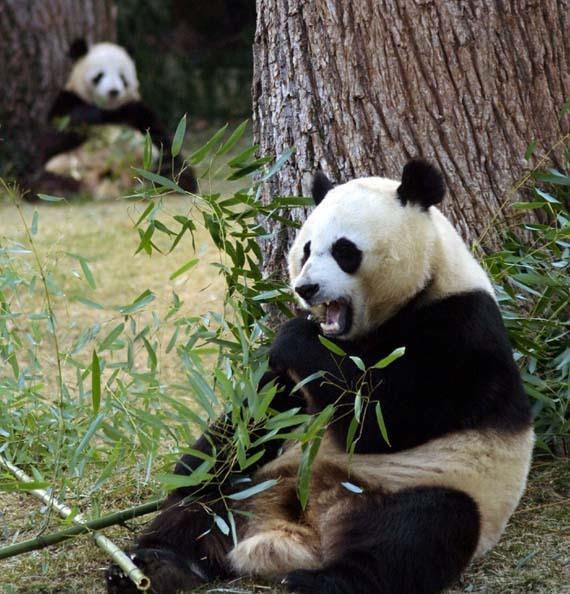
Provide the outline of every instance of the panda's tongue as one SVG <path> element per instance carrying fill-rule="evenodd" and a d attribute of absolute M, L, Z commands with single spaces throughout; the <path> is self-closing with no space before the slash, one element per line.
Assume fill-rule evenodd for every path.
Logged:
<path fill-rule="evenodd" d="M 325 317 L 325 321 L 321 323 L 321 327 L 325 335 L 336 335 L 340 334 L 344 331 L 346 323 L 346 314 L 347 306 L 345 303 L 338 301 L 333 301 L 326 305 Z"/>

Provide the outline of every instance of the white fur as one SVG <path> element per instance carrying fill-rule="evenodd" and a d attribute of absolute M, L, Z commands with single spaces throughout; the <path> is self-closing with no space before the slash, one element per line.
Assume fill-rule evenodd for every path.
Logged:
<path fill-rule="evenodd" d="M 351 460 L 348 454 L 336 445 L 330 435 L 325 436 L 312 468 L 313 473 L 319 472 L 319 465 L 334 466 L 342 470 L 354 485 L 366 485 L 365 489 L 379 489 L 387 493 L 394 493 L 407 488 L 422 486 L 434 486 L 451 488 L 463 491 L 472 497 L 477 504 L 481 515 L 481 530 L 475 557 L 482 555 L 497 543 L 509 518 L 519 503 L 526 484 L 534 441 L 534 431 L 530 428 L 514 435 L 500 435 L 492 430 L 484 431 L 473 430 L 450 434 L 408 450 L 389 454 L 354 455 Z M 262 469 L 263 479 L 280 477 L 282 469 L 299 463 L 301 452 L 300 446 L 296 445 Z M 239 560 L 244 552 L 236 548 L 232 554 L 232 560 L 238 566 L 246 560 Z M 300 554 L 311 544 L 307 538 Z M 326 520 L 322 525 L 325 532 L 330 526 Z M 260 498 L 258 504 L 262 510 L 263 502 Z M 311 497 L 319 496 L 312 492 Z"/>
<path fill-rule="evenodd" d="M 116 109 L 128 102 L 140 99 L 139 90 L 139 83 L 134 62 L 124 48 L 112 43 L 104 42 L 92 46 L 86 55 L 77 60 L 73 67 L 66 85 L 66 90 L 74 92 L 89 104 L 93 104 L 103 109 Z M 96 84 L 92 81 L 99 73 L 103 73 L 101 78 Z M 109 94 L 111 90 L 116 90 L 118 94 L 115 98 Z M 123 76 L 127 83 L 125 87 Z"/>
<path fill-rule="evenodd" d="M 396 192 L 401 182 L 377 177 L 357 179 L 333 188 L 309 216 L 294 242 L 289 254 L 289 271 L 292 287 L 308 284 L 318 284 L 320 288 L 312 303 L 312 308 L 323 302 L 344 298 L 351 302 L 353 310 L 353 325 L 343 338 L 351 339 L 368 332 L 385 321 L 431 281 L 428 299 L 436 299 L 450 294 L 477 289 L 493 294 L 491 283 L 483 270 L 473 257 L 451 224 L 437 208 L 432 207 L 426 211 L 414 204 L 401 205 Z M 362 263 L 356 274 L 348 274 L 342 271 L 331 254 L 331 247 L 340 237 L 345 237 L 354 243 L 363 253 Z M 301 268 L 304 245 L 311 241 L 311 255 Z M 299 299 L 303 307 L 310 308 L 309 304 Z"/>

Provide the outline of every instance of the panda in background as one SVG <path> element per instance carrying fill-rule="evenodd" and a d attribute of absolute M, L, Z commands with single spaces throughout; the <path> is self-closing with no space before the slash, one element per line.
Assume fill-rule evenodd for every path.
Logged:
<path fill-rule="evenodd" d="M 405 165 L 401 182 L 375 177 L 357 179 L 335 187 L 320 173 L 314 180 L 313 195 L 317 205 L 297 235 L 288 257 L 292 289 L 312 318 L 298 317 L 283 324 L 270 350 L 270 371 L 261 383 L 274 379 L 284 387 L 271 406 L 282 411 L 297 405 L 291 387 L 321 369 L 326 379 L 309 382 L 302 389 L 307 412 L 318 412 L 335 402 L 335 412 L 313 464 L 308 506 L 303 511 L 295 493 L 301 451 L 298 443 L 283 451 L 267 449 L 252 477 L 255 483 L 277 478 L 277 485 L 241 502 L 232 502 L 237 525 L 238 545 L 213 527 L 213 512 L 225 516 L 222 501 L 184 501 L 193 489 L 184 487 L 171 493 L 162 510 L 138 539 L 131 556 L 151 580 L 153 593 L 168 594 L 188 590 L 210 580 L 240 576 L 256 576 L 280 580 L 287 589 L 298 594 L 434 594 L 453 584 L 471 560 L 496 545 L 525 488 L 534 440 L 529 402 L 524 392 L 489 279 L 445 216 L 435 206 L 444 198 L 444 185 L 440 173 L 424 161 L 414 160 Z M 385 368 L 371 370 L 369 404 L 363 410 L 355 452 L 350 460 L 346 452 L 347 435 L 353 415 L 354 397 L 342 387 L 355 385 L 362 374 L 350 358 L 333 354 L 318 340 L 321 334 L 333 340 L 348 354 L 360 357 L 369 368 L 400 346 L 406 354 Z M 105 575 L 110 593 L 136 591 L 115 565 Z M 174 471 L 187 475 L 204 460 L 185 454 Z M 201 437 L 193 448 L 211 453 L 220 427 Z M 375 413 L 379 401 L 390 443 L 381 436 Z M 341 483 L 348 481 L 360 488 L 358 494 Z M 240 490 L 228 484 L 225 492 Z"/>
<path fill-rule="evenodd" d="M 193 171 L 177 156 L 172 161 L 169 157 L 172 138 L 163 127 L 155 113 L 141 101 L 135 64 L 125 49 L 112 43 L 104 42 L 88 47 L 84 39 L 73 42 L 69 53 L 74 63 L 64 88 L 57 97 L 49 112 L 48 121 L 58 118 L 68 118 L 69 130 L 49 129 L 40 139 L 41 160 L 47 172 L 39 180 L 40 187 L 51 181 L 75 191 L 80 189 L 79 184 L 74 184 L 71 178 L 66 180 L 62 175 L 69 172 L 73 165 L 79 163 L 82 173 L 81 177 L 91 178 L 90 170 L 98 166 L 97 161 L 104 161 L 104 156 L 99 159 L 98 153 L 83 155 L 80 148 L 88 139 L 87 126 L 111 124 L 130 127 L 142 136 L 148 131 L 154 145 L 164 153 L 161 173 L 169 177 L 180 172 L 179 184 L 185 191 L 196 192 L 197 184 Z"/>

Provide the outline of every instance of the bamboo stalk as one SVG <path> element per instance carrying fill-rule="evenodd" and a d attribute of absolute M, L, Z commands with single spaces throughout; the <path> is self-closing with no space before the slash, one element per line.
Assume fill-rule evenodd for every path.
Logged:
<path fill-rule="evenodd" d="M 154 500 L 154 501 L 94 520 L 86 521 L 81 513 L 73 517 L 74 526 L 59 532 L 14 544 L 0 549 L 0 559 L 6 558 L 52 545 L 77 535 L 107 527 L 155 511 L 161 504 L 163 500 Z M 101 534 L 94 532 L 93 537 L 97 545 L 113 559 L 140 590 L 147 590 L 150 586 L 150 581 L 123 551 L 109 539 Z M 54 508 L 62 517 L 67 518 L 72 514 L 72 509 L 55 499 L 51 493 L 43 489 L 34 489 L 29 492 L 41 500 L 46 504 Z M 32 478 L 0 455 L 0 465 L 10 471 L 22 482 L 34 482 Z"/>

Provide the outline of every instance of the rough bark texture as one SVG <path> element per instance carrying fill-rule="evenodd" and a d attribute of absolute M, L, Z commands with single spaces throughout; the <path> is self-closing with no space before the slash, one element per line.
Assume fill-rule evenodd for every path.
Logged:
<path fill-rule="evenodd" d="M 360 175 L 381 175 L 398 179 L 406 160 L 419 155 L 436 163 L 443 170 L 449 191 L 445 209 L 467 240 L 482 238 L 487 245 L 493 245 L 498 225 L 506 220 L 500 206 L 513 195 L 512 188 L 526 166 L 524 151 L 533 139 L 542 151 L 549 150 L 568 130 L 568 116 L 561 118 L 561 105 L 570 98 L 570 8 L 568 0 L 436 0 L 257 0 L 257 28 L 254 49 L 254 134 L 263 154 L 279 153 L 294 145 L 296 154 L 267 189 L 268 194 L 308 194 L 312 175 L 319 165 L 333 180 L 343 182 Z M 287 233 L 276 224 L 273 240 L 264 245 L 268 271 L 280 270 L 287 247 Z"/>
<path fill-rule="evenodd" d="M 0 174 L 12 172 L 18 176 L 23 176 L 35 169 L 37 156 L 35 141 L 39 129 L 45 126 L 48 112 L 58 91 L 64 83 L 71 64 L 68 55 L 70 43 L 77 38 L 82 37 L 91 42 L 115 39 L 116 10 L 113 0 L 0 0 L 0 78 L 2 85 L 0 96 Z"/>

